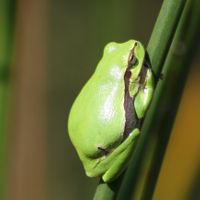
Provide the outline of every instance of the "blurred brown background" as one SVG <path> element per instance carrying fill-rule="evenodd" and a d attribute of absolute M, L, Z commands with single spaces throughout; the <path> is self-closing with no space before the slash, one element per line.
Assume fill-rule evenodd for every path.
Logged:
<path fill-rule="evenodd" d="M 8 130 L 6 142 L 6 156 L 8 162 L 6 172 L 6 200 L 65 200 L 92 199 L 98 179 L 86 178 L 82 166 L 67 136 L 67 119 L 70 107 L 77 94 L 82 86 L 94 70 L 97 63 L 101 56 L 104 45 L 111 41 L 122 42 L 132 38 L 142 41 L 146 46 L 160 8 L 162 1 L 156 0 L 150 2 L 142 0 L 138 1 L 126 0 L 122 1 L 106 0 L 81 1 L 63 0 L 17 0 L 15 8 L 15 27 L 13 31 L 13 43 L 9 100 Z M 154 197 L 155 200 L 174 200 L 191 199 L 194 194 L 196 198 L 199 193 L 196 187 L 200 181 L 199 165 L 200 159 L 200 128 L 199 124 L 200 102 L 200 67 L 199 52 L 197 52 L 181 102 L 164 161 Z"/>

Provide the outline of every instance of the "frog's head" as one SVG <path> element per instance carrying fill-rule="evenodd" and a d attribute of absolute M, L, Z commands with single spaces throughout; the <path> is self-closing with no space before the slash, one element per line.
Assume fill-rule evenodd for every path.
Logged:
<path fill-rule="evenodd" d="M 121 70 L 125 73 L 126 70 L 131 71 L 131 75 L 130 79 L 133 81 L 137 78 L 142 68 L 145 57 L 145 50 L 142 44 L 138 41 L 133 40 L 129 40 L 128 42 L 122 43 L 111 42 L 106 45 L 104 49 L 103 58 L 105 58 L 100 61 L 101 68 L 103 68 L 107 67 L 108 69 L 113 67 L 115 65 L 119 66 Z M 107 65 L 107 63 L 112 63 L 112 65 Z"/>

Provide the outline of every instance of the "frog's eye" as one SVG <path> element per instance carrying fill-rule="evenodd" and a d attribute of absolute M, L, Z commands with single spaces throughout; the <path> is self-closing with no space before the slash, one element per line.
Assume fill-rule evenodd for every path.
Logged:
<path fill-rule="evenodd" d="M 128 65 L 129 67 L 133 67 L 137 65 L 138 64 L 138 60 L 134 54 L 135 53 L 131 51 L 130 56 L 129 54 Z"/>
<path fill-rule="evenodd" d="M 136 57 L 134 52 L 137 45 L 137 43 L 136 41 L 130 53 L 128 60 L 128 65 L 129 67 L 133 67 L 137 65 L 138 63 L 138 59 Z"/>

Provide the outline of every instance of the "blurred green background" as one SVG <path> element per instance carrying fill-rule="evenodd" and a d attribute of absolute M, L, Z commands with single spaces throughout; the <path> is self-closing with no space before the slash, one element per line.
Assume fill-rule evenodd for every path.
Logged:
<path fill-rule="evenodd" d="M 0 46 L 4 45 L 5 49 L 0 50 L 1 57 L 8 45 L 13 55 L 9 56 L 8 67 L 10 69 L 9 78 L 5 79 L 0 75 L 0 92 L 7 90 L 6 101 L 0 101 L 0 108 L 7 108 L 1 124 L 5 125 L 6 129 L 0 129 L 1 141 L 1 163 L 0 168 L 2 176 L 2 191 L 6 196 L 1 199 L 12 200 L 41 200 L 92 199 L 98 179 L 91 179 L 86 177 L 81 164 L 67 135 L 67 119 L 70 107 L 72 103 L 85 81 L 89 78 L 102 54 L 104 45 L 111 41 L 123 42 L 131 38 L 139 40 L 147 44 L 162 2 L 158 0 L 148 1 L 143 0 L 137 1 L 126 0 L 122 1 L 107 0 L 89 0 L 85 1 L 59 0 L 55 1 L 51 0 L 0 0 L 1 13 L 0 18 L 0 32 L 8 30 L 6 34 L 0 34 Z M 182 99 L 159 178 L 154 196 L 154 200 L 176 200 L 197 198 L 199 181 L 200 153 L 200 129 L 199 125 L 200 101 L 200 66 L 199 50 L 196 55 Z M 2 85 L 7 85 L 5 90 Z"/>

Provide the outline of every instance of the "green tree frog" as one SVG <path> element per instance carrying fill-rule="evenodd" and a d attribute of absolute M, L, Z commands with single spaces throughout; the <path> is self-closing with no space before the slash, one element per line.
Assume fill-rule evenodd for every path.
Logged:
<path fill-rule="evenodd" d="M 152 97 L 154 85 L 154 80 L 152 71 L 150 66 L 145 59 L 145 50 L 143 46 L 139 41 L 130 40 L 123 43 L 118 43 L 112 42 L 106 45 L 104 50 L 102 59 L 100 60 L 94 73 L 82 89 L 72 106 L 69 116 L 68 125 L 69 135 L 72 142 L 75 147 L 82 162 L 87 175 L 90 177 L 100 176 L 106 182 L 110 182 L 116 178 L 125 168 L 133 146 L 140 132 L 141 123 Z"/>

